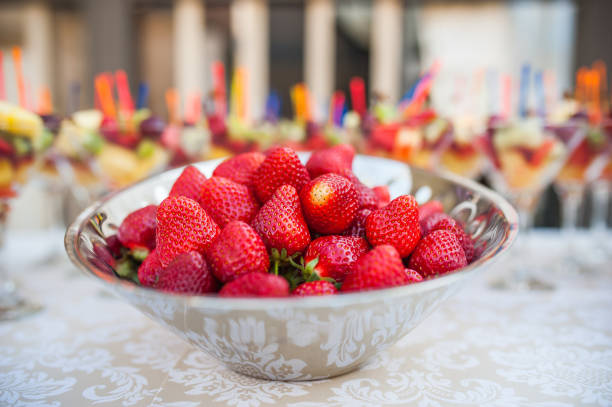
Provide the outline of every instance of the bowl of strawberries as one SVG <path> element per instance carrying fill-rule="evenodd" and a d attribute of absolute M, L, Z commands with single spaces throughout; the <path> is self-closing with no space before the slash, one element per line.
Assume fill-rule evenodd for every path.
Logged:
<path fill-rule="evenodd" d="M 64 243 L 72 263 L 145 314 L 237 372 L 254 377 L 276 380 L 311 380 L 332 377 L 356 369 L 376 353 L 393 344 L 409 332 L 459 288 L 461 284 L 506 251 L 518 234 L 517 213 L 500 195 L 472 181 L 449 174 L 440 174 L 412 168 L 401 162 L 356 154 L 351 146 L 341 145 L 312 153 L 298 153 L 287 147 L 273 147 L 264 153 L 249 152 L 223 160 L 206 161 L 162 173 L 106 197 L 84 210 L 67 230 Z"/>

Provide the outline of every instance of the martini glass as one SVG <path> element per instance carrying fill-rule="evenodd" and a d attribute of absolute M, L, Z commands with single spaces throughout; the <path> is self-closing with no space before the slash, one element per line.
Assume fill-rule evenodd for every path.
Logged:
<path fill-rule="evenodd" d="M 584 135 L 570 154 L 555 180 L 554 187 L 560 198 L 562 220 L 561 229 L 566 245 L 565 253 L 558 265 L 560 271 L 568 273 L 580 273 L 588 271 L 593 260 L 590 256 L 582 256 L 578 254 L 584 252 L 576 241 L 577 226 L 579 210 L 582 204 L 587 185 L 591 184 L 599 177 L 607 163 L 609 154 L 610 144 L 601 125 L 588 126 L 579 124 Z"/>
<path fill-rule="evenodd" d="M 47 137 L 42 120 L 38 115 L 5 102 L 0 102 L 0 245 L 4 240 L 8 216 L 10 209 L 10 204 L 17 195 L 18 188 L 26 182 L 32 168 L 39 162 L 39 152 L 44 146 L 43 141 Z M 19 292 L 17 283 L 9 277 L 5 261 L 0 261 L 0 321 L 16 319 L 39 311 L 41 306 L 30 301 Z"/>
<path fill-rule="evenodd" d="M 612 120 L 608 117 L 602 124 L 603 131 L 606 136 L 608 144 L 608 148 L 600 160 L 605 163 L 597 179 L 589 185 L 591 193 L 592 202 L 591 221 L 591 239 L 592 255 L 588 257 L 587 264 L 590 270 L 599 270 L 606 267 L 609 268 L 609 264 L 612 260 L 612 244 L 607 223 L 610 195 L 612 192 Z"/>
<path fill-rule="evenodd" d="M 480 122 L 469 116 L 462 116 L 453 121 L 451 139 L 448 147 L 443 150 L 440 157 L 440 166 L 444 169 L 467 178 L 474 179 L 481 175 L 483 169 L 486 162 L 481 146 L 476 142 L 479 135 L 483 133 L 484 129 L 484 123 L 480 124 Z"/>
<path fill-rule="evenodd" d="M 508 258 L 512 261 L 510 273 L 501 280 L 493 283 L 494 288 L 510 290 L 554 290 L 554 285 L 536 277 L 536 269 L 530 260 L 530 232 L 533 226 L 534 213 L 538 205 L 543 190 L 550 184 L 561 169 L 570 152 L 575 146 L 580 135 L 579 126 L 569 125 L 551 127 L 545 125 L 541 119 L 534 117 L 508 123 L 496 118 L 492 119 L 483 139 L 483 145 L 490 163 L 490 170 L 487 175 L 493 186 L 511 201 L 519 213 L 520 227 L 522 232 L 512 250 L 512 254 Z M 560 138 L 562 134 L 568 136 L 565 144 Z"/>

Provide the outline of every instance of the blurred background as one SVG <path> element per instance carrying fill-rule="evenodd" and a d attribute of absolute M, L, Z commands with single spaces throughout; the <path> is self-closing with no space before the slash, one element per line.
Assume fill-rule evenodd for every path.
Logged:
<path fill-rule="evenodd" d="M 606 0 L 460 1 L 343 0 L 242 0 L 230 1 L 208 0 L 25 0 L 17 1 L 3 0 L 0 4 L 0 46 L 6 56 L 15 44 L 23 48 L 24 73 L 29 80 L 30 94 L 35 99 L 42 86 L 49 86 L 57 110 L 64 112 L 93 105 L 93 76 L 99 73 L 124 69 L 130 78 L 134 93 L 139 80 L 150 82 L 151 107 L 154 111 L 165 112 L 164 91 L 171 86 L 204 92 L 211 87 L 211 61 L 223 61 L 229 68 L 239 61 L 257 67 L 254 99 L 261 110 L 269 89 L 276 89 L 288 98 L 289 86 L 306 79 L 320 94 L 316 97 L 326 101 L 335 89 L 347 89 L 351 76 L 363 76 L 369 91 L 387 92 L 392 99 L 397 99 L 436 58 L 444 60 L 439 81 L 468 80 L 478 69 L 492 69 L 504 72 L 518 72 L 523 63 L 556 71 L 560 91 L 573 89 L 573 74 L 578 67 L 599 59 L 612 63 L 612 33 L 606 25 L 612 16 L 612 6 Z M 441 105 L 450 104 L 443 89 L 453 89 L 441 83 L 435 97 Z M 6 92 L 8 100 L 17 100 L 15 81 L 6 81 Z M 70 100 L 72 83 L 82 84 L 79 100 Z M 12 64 L 5 63 L 5 76 L 13 77 Z M 241 45 L 244 41 L 257 44 L 257 50 Z M 251 26 L 239 24 L 241 17 L 253 22 Z M 373 25 L 373 17 L 386 24 Z M 285 104 L 285 115 L 291 107 Z"/>
<path fill-rule="evenodd" d="M 277 109 L 282 117 L 294 116 L 293 85 L 303 82 L 309 91 L 312 121 L 325 123 L 336 91 L 351 94 L 351 78 L 362 78 L 369 105 L 375 100 L 395 105 L 434 66 L 437 77 L 426 98 L 438 116 L 456 117 L 475 110 L 487 116 L 504 109 L 503 103 L 518 104 L 521 97 L 519 75 L 526 66 L 547 80 L 546 99 L 560 100 L 565 92 L 574 93 L 577 69 L 597 61 L 612 65 L 612 3 L 606 0 L 462 1 L 414 0 L 292 0 L 30 0 L 15 1 L 0 1 L 0 44 L 4 99 L 30 110 L 66 117 L 78 111 L 98 106 L 94 77 L 122 69 L 129 79 L 129 91 L 137 97 L 146 83 L 148 109 L 165 121 L 172 121 L 172 115 L 184 116 L 189 109 L 189 94 L 205 102 L 217 85 L 212 63 L 221 63 L 223 80 L 232 84 L 236 67 L 243 69 L 244 122 L 248 124 L 266 115 L 272 90 L 278 97 Z M 39 187 L 21 192 L 10 219 L 17 228 L 43 222 L 31 207 L 46 201 Z M 539 226 L 557 226 L 560 222 L 558 197 L 548 188 L 535 221 Z M 525 93 L 526 105 L 536 108 L 539 102 L 538 90 Z M 15 47 L 21 47 L 21 74 L 11 58 Z M 580 212 L 579 224 L 588 225 L 589 208 Z M 513 92 L 501 98 L 505 75 Z M 176 102 L 169 103 L 169 88 L 179 95 Z M 488 182 L 480 173 L 475 178 Z M 588 193 L 582 206 L 590 202 Z M 25 78 L 20 88 L 19 75 Z"/>

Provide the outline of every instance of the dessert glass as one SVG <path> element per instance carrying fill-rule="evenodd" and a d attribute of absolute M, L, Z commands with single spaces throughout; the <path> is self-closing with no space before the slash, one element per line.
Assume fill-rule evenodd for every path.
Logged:
<path fill-rule="evenodd" d="M 43 121 L 38 115 L 8 103 L 0 100 L 0 247 L 4 240 L 11 201 L 17 196 L 19 187 L 26 182 L 33 167 L 38 164 L 39 152 L 47 146 L 46 140 L 52 136 L 45 133 Z M 0 262 L 0 320 L 13 320 L 39 311 L 41 306 L 29 300 L 20 293 L 16 282 L 9 277 L 5 262 Z"/>
<path fill-rule="evenodd" d="M 513 264 L 510 274 L 500 281 L 493 282 L 493 286 L 500 289 L 536 289 L 549 290 L 555 287 L 551 284 L 536 277 L 536 271 L 529 260 L 530 243 L 529 232 L 533 225 L 533 217 L 543 190 L 551 183 L 562 167 L 570 152 L 576 145 L 580 135 L 579 126 L 558 126 L 554 128 L 547 126 L 538 118 L 531 118 L 513 122 L 493 121 L 484 136 L 483 143 L 490 165 L 490 170 L 487 175 L 493 186 L 511 201 L 518 210 L 522 233 L 513 250 Z M 561 141 L 559 134 L 567 134 L 567 143 Z"/>

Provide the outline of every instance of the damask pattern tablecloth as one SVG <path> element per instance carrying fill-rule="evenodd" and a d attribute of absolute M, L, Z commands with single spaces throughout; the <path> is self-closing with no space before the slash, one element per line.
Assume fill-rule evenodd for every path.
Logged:
<path fill-rule="evenodd" d="M 250 407 L 284 405 L 296 407 L 405 405 L 426 406 L 612 406 L 612 267 L 587 275 L 564 274 L 553 270 L 550 265 L 563 247 L 554 235 L 544 234 L 535 241 L 540 266 L 556 283 L 557 289 L 550 292 L 507 292 L 490 289 L 487 281 L 502 273 L 507 259 L 481 275 L 396 345 L 378 355 L 358 371 L 324 381 L 286 383 L 253 379 L 233 372 L 148 319 L 130 306 L 100 290 L 96 282 L 80 275 L 64 260 L 18 271 L 25 292 L 45 305 L 43 313 L 19 321 L 0 324 L 0 406 L 74 406 L 97 405 L 190 407 L 195 406 L 223 406 Z"/>

